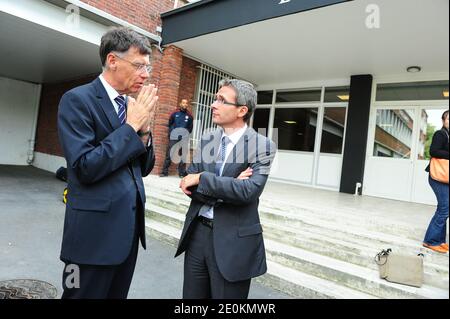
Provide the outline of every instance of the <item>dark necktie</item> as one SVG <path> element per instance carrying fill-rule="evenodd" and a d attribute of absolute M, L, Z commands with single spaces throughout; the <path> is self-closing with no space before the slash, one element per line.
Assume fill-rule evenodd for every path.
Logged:
<path fill-rule="evenodd" d="M 126 121 L 126 101 L 124 97 L 119 95 L 119 96 L 116 97 L 115 100 L 119 107 L 118 110 L 118 114 L 119 120 L 122 126 Z"/>
<path fill-rule="evenodd" d="M 227 136 L 223 136 L 221 142 L 221 146 L 215 166 L 215 170 L 216 176 L 220 176 L 221 174 L 221 170 L 222 166 L 226 159 L 226 155 L 227 147 L 230 142 L 230 140 Z"/>

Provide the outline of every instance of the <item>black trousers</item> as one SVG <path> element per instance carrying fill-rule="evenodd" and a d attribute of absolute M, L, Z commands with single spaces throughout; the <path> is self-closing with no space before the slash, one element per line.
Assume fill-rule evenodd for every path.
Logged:
<path fill-rule="evenodd" d="M 229 282 L 222 276 L 218 268 L 216 261 L 213 242 L 213 229 L 204 225 L 197 220 L 193 222 L 193 227 L 188 247 L 185 254 L 184 271 L 183 299 L 247 299 L 250 289 L 251 279 L 238 282 Z"/>
<path fill-rule="evenodd" d="M 136 221 L 134 238 L 129 256 L 122 264 L 113 266 L 82 265 L 66 263 L 63 273 L 63 290 L 62 299 L 126 299 L 128 295 L 134 272 L 137 259 L 139 243 L 139 225 L 138 220 Z M 72 288 L 66 286 L 67 282 L 73 280 L 69 276 L 73 275 L 73 266 L 78 267 L 80 276 L 79 279 L 80 288 Z"/>
<path fill-rule="evenodd" d="M 168 175 L 170 164 L 171 166 L 172 160 L 170 155 L 171 151 L 171 150 L 176 144 L 180 142 L 183 143 L 188 143 L 189 141 L 188 139 L 184 139 L 180 141 L 176 140 L 169 140 L 169 145 L 166 152 L 166 156 L 162 172 L 162 174 L 167 175 Z M 179 175 L 185 175 L 186 171 L 186 163 L 184 163 L 183 158 L 183 157 L 188 154 L 182 154 L 183 148 L 180 147 L 180 149 L 178 153 L 179 156 L 181 156 L 181 160 L 179 164 L 178 165 L 178 171 Z"/>

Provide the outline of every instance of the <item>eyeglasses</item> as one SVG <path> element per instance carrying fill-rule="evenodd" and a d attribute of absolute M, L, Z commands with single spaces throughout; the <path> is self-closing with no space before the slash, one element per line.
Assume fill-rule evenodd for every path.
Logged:
<path fill-rule="evenodd" d="M 146 64 L 135 63 L 121 57 L 115 54 L 113 55 L 117 57 L 117 58 L 127 62 L 131 64 L 135 69 L 138 73 L 143 73 L 144 71 L 150 74 L 150 73 L 152 69 L 152 67 L 149 63 L 148 65 Z"/>
<path fill-rule="evenodd" d="M 237 107 L 241 107 L 246 105 L 244 105 L 234 103 L 228 102 L 224 99 L 221 97 L 215 97 L 215 98 L 212 103 L 212 104 L 225 105 L 232 105 Z"/>

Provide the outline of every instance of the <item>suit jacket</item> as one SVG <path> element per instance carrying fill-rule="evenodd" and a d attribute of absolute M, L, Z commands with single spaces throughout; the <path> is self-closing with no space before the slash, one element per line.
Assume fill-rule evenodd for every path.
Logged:
<path fill-rule="evenodd" d="M 184 252 L 189 244 L 189 237 L 193 220 L 198 216 L 200 210 L 205 203 L 214 207 L 214 227 L 213 232 L 215 256 L 218 267 L 223 277 L 228 281 L 233 282 L 245 280 L 262 275 L 267 271 L 265 249 L 258 209 L 259 198 L 264 189 L 276 151 L 275 144 L 264 136 L 258 134 L 250 127 L 238 142 L 226 162 L 221 176 L 215 176 L 215 159 L 222 134 L 222 130 L 217 130 L 211 134 L 207 134 L 202 138 L 200 148 L 196 153 L 192 164 L 188 169 L 188 174 L 202 173 L 199 186 L 192 188 L 191 202 L 187 215 L 176 256 Z M 248 167 L 253 168 L 253 174 L 249 180 L 241 180 L 235 179 Z"/>
<path fill-rule="evenodd" d="M 58 116 L 58 128 L 59 138 L 66 158 L 68 178 L 68 192 L 61 252 L 61 260 L 80 264 L 97 265 L 118 265 L 125 261 L 130 252 L 135 233 L 136 221 L 139 221 L 140 228 L 138 232 L 143 247 L 146 248 L 145 237 L 144 208 L 146 197 L 142 178 L 151 172 L 155 161 L 153 146 L 145 147 L 141 140 L 132 127 L 128 124 L 120 125 L 118 116 L 99 78 L 90 83 L 66 92 L 60 102 Z"/>

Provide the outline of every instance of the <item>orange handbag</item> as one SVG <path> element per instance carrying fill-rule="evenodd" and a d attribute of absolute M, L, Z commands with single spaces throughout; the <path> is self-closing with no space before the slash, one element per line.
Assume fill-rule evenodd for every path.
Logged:
<path fill-rule="evenodd" d="M 445 159 L 432 158 L 431 160 L 430 167 L 430 172 L 432 179 L 444 183 L 449 184 L 449 160 Z"/>

